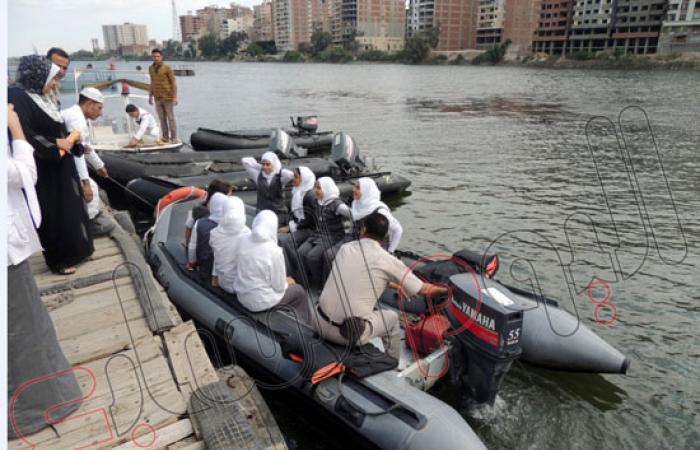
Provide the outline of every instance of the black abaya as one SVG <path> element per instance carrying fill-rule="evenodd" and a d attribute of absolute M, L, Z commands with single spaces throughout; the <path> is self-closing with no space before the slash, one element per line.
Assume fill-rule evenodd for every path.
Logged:
<path fill-rule="evenodd" d="M 89 257 L 94 250 L 88 215 L 81 186 L 72 154 L 66 154 L 61 158 L 55 140 L 64 137 L 68 134 L 64 124 L 54 120 L 36 104 L 28 94 L 18 87 L 10 87 L 8 91 L 8 103 L 12 103 L 19 117 L 27 141 L 33 146 L 38 176 L 36 191 L 41 210 L 42 222 L 38 232 L 43 249 L 46 264 L 54 271 L 74 266 Z"/>

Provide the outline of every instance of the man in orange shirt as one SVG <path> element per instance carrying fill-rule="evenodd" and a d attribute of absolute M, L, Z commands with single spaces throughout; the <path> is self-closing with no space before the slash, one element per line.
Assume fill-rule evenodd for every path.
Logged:
<path fill-rule="evenodd" d="M 170 67 L 162 62 L 162 54 L 159 49 L 155 49 L 151 52 L 153 63 L 149 68 L 149 72 L 151 81 L 150 87 L 149 104 L 153 105 L 155 100 L 156 110 L 160 120 L 162 136 L 162 141 L 167 142 L 178 143 L 176 128 L 176 124 L 174 114 L 174 106 L 177 105 L 177 92 L 175 76 Z"/>

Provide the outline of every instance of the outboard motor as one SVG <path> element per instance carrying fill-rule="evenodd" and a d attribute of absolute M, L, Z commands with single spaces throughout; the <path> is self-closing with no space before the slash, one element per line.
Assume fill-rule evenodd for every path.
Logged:
<path fill-rule="evenodd" d="M 301 157 L 306 156 L 306 151 L 300 147 L 297 147 L 289 134 L 281 129 L 277 128 L 271 132 L 269 146 L 269 150 L 276 153 L 279 156 L 284 159 L 289 159 L 293 156 Z"/>
<path fill-rule="evenodd" d="M 493 404 L 502 381 L 514 361 L 520 356 L 522 351 L 520 343 L 523 320 L 523 310 L 502 291 L 493 286 L 487 288 L 480 283 L 480 276 L 469 273 L 461 273 L 449 277 L 448 282 L 453 294 L 452 302 L 447 306 L 445 313 L 455 334 L 455 351 L 449 354 L 456 372 L 452 374 L 457 376 L 472 399 L 479 403 Z"/>
<path fill-rule="evenodd" d="M 341 173 L 336 175 L 357 175 L 367 168 L 364 160 L 360 155 L 359 148 L 352 137 L 344 132 L 339 132 L 334 137 L 331 149 L 331 159 L 338 167 Z"/>
<path fill-rule="evenodd" d="M 292 118 L 292 123 L 294 127 L 298 129 L 300 133 L 304 133 L 309 134 L 315 133 L 318 129 L 319 121 L 317 116 L 313 115 L 314 116 L 297 116 L 296 124 Z"/>

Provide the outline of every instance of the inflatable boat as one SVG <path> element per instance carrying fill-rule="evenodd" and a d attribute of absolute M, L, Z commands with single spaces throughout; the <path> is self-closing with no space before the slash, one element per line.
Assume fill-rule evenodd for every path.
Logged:
<path fill-rule="evenodd" d="M 290 136 L 281 129 L 273 132 L 271 141 L 266 149 L 248 150 L 233 150 L 218 152 L 191 152 L 167 154 L 135 154 L 129 155 L 102 151 L 101 156 L 114 180 L 123 185 L 137 178 L 146 177 L 163 177 L 177 179 L 196 176 L 203 177 L 209 175 L 220 174 L 238 187 L 245 186 L 247 177 L 241 159 L 248 156 L 258 158 L 268 151 L 274 152 L 283 160 L 287 161 L 289 168 L 308 166 L 317 177 L 325 176 L 338 177 L 368 173 L 369 169 L 354 140 L 344 133 L 338 133 L 334 139 L 330 160 L 305 157 L 306 153 L 294 144 Z M 199 185 L 202 180 L 193 180 L 192 184 Z M 250 188 L 255 187 L 248 183 Z"/>
<path fill-rule="evenodd" d="M 494 277 L 498 269 L 499 261 L 497 256 L 483 256 L 463 249 L 448 258 L 431 261 L 409 252 L 397 252 L 408 267 L 412 267 L 418 275 L 435 283 L 446 283 L 454 274 L 471 273 L 472 284 L 466 291 L 474 299 L 494 298 L 507 308 L 522 312 L 522 328 L 513 331 L 513 337 L 519 337 L 522 352 L 519 359 L 530 364 L 556 370 L 595 373 L 625 374 L 630 363 L 627 357 L 600 337 L 574 316 L 560 307 L 559 302 L 551 298 L 533 293 L 528 290 L 500 283 Z M 471 309 L 468 314 L 478 318 L 473 326 L 485 336 L 493 336 L 492 319 L 485 310 Z M 425 298 L 402 305 L 406 313 L 427 314 L 428 306 Z M 381 298 L 382 303 L 398 308 L 398 293 L 388 288 Z"/>
<path fill-rule="evenodd" d="M 190 144 L 194 150 L 214 150 L 247 149 L 259 148 L 268 146 L 273 129 L 251 130 L 222 131 L 205 128 L 199 128 L 190 136 Z M 293 128 L 285 130 L 292 138 L 296 145 L 313 151 L 322 151 L 330 149 L 333 138 L 333 131 L 317 132 L 318 120 L 313 116 L 297 117 L 297 122 L 292 121 Z"/>
<path fill-rule="evenodd" d="M 448 346 L 441 346 L 424 356 L 419 356 L 404 347 L 399 362 L 390 357 L 392 363 L 379 365 L 387 357 L 372 344 L 357 348 L 339 346 L 321 340 L 310 325 L 297 321 L 292 312 L 275 309 L 261 313 L 250 313 L 238 303 L 235 296 L 218 289 L 203 285 L 187 270 L 184 250 L 180 244 L 187 212 L 196 204 L 190 201 L 170 205 L 161 212 L 150 237 L 148 258 L 156 276 L 172 301 L 200 324 L 223 340 L 234 353 L 234 357 L 263 378 L 259 380 L 271 388 L 283 388 L 292 390 L 311 406 L 317 407 L 369 447 L 388 449 L 485 449 L 484 444 L 460 415 L 450 406 L 425 392 L 446 372 Z M 475 381 L 482 378 L 482 372 L 471 371 Z M 364 361 L 362 371 L 357 367 L 358 360 Z"/>
<path fill-rule="evenodd" d="M 256 204 L 257 194 L 254 183 L 244 174 L 236 173 L 235 175 L 223 174 L 187 177 L 178 179 L 146 177 L 134 179 L 126 185 L 126 190 L 119 189 L 116 194 L 125 196 L 134 208 L 142 212 L 151 213 L 159 199 L 176 189 L 188 186 L 198 187 L 204 189 L 213 179 L 220 179 L 234 183 L 238 187 L 234 195 L 242 199 L 246 204 L 254 206 Z M 381 172 L 362 175 L 373 178 L 383 195 L 397 194 L 405 191 L 412 184 L 407 178 L 387 172 Z M 340 197 L 349 202 L 354 183 L 357 177 L 348 177 L 335 180 L 340 192 Z M 285 198 L 289 208 L 291 200 L 291 189 L 289 185 L 285 190 Z M 109 181 L 103 181 L 106 185 Z"/>

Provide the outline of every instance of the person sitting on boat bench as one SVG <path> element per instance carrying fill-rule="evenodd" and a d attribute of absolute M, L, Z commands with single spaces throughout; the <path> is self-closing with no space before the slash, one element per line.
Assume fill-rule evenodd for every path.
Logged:
<path fill-rule="evenodd" d="M 267 152 L 262 155 L 260 164 L 251 157 L 245 157 L 241 159 L 242 164 L 250 178 L 256 181 L 257 185 L 257 202 L 256 206 L 257 212 L 264 210 L 270 210 L 276 213 L 280 224 L 287 224 L 287 209 L 284 198 L 283 188 L 292 181 L 294 176 L 293 172 L 287 169 L 283 169 L 280 161 L 277 155 L 273 152 Z"/>
<path fill-rule="evenodd" d="M 294 176 L 292 192 L 290 220 L 287 227 L 279 228 L 279 245 L 283 248 L 287 265 L 287 273 L 299 280 L 302 280 L 303 272 L 303 263 L 297 252 L 298 248 L 312 235 L 316 228 L 315 211 L 317 202 L 314 190 L 316 179 L 315 175 L 308 167 L 303 166 L 293 169 Z"/>
<path fill-rule="evenodd" d="M 302 286 L 295 283 L 294 279 L 286 275 L 284 256 L 281 248 L 277 245 L 278 225 L 278 219 L 274 212 L 266 209 L 257 214 L 252 225 L 252 234 L 242 239 L 238 252 L 239 261 L 236 267 L 233 286 L 240 304 L 248 310 L 254 312 L 259 312 L 283 305 L 291 308 L 298 319 L 306 323 L 310 323 L 310 311 L 307 294 Z"/>
<path fill-rule="evenodd" d="M 234 282 L 236 267 L 239 261 L 239 250 L 241 241 L 252 232 L 246 225 L 245 207 L 243 201 L 238 197 L 226 196 L 223 217 L 218 226 L 212 230 L 209 240 L 213 255 L 212 285 L 220 287 L 225 291 L 231 294 L 235 293 Z"/>
<path fill-rule="evenodd" d="M 153 115 L 147 111 L 132 104 L 128 104 L 126 107 L 126 113 L 134 119 L 139 128 L 126 146 L 127 147 L 135 147 L 144 143 L 142 138 L 146 135 L 154 137 L 157 145 L 163 145 L 163 142 L 160 138 L 160 129 Z"/>
<path fill-rule="evenodd" d="M 381 245 L 388 233 L 389 221 L 383 214 L 374 211 L 365 218 L 360 234 L 360 239 L 342 245 L 333 263 L 331 272 L 319 299 L 317 330 L 322 337 L 337 344 L 351 344 L 364 345 L 376 336 L 380 336 L 388 354 L 398 360 L 400 353 L 400 331 L 399 316 L 395 311 L 384 309 L 377 309 L 377 301 L 385 289 L 391 284 L 401 285 L 404 293 L 409 298 L 415 295 L 443 295 L 447 293 L 447 288 L 423 282 L 417 277 L 398 259 L 387 252 Z"/>
<path fill-rule="evenodd" d="M 213 264 L 213 253 L 210 243 L 210 238 L 211 232 L 222 220 L 227 200 L 227 196 L 221 193 L 215 193 L 209 203 L 209 215 L 199 219 L 194 224 L 188 250 L 188 268 L 196 268 L 202 281 L 208 282 L 211 280 Z"/>
<path fill-rule="evenodd" d="M 321 177 L 316 183 L 314 190 L 317 200 L 315 215 L 317 225 L 316 231 L 298 250 L 299 256 L 304 263 L 310 287 L 321 289 L 330 269 L 330 264 L 323 264 L 324 253 L 343 239 L 345 235 L 343 219 L 351 219 L 350 209 L 339 197 L 339 190 L 333 179 L 329 177 Z"/>
<path fill-rule="evenodd" d="M 185 239 L 182 245 L 186 248 L 188 248 L 192 234 L 192 230 L 195 222 L 199 219 L 209 215 L 209 202 L 215 193 L 219 192 L 226 195 L 230 195 L 232 188 L 231 184 L 222 180 L 216 179 L 211 181 L 207 187 L 207 191 L 206 196 L 203 202 L 195 206 L 189 211 L 185 224 Z"/>

